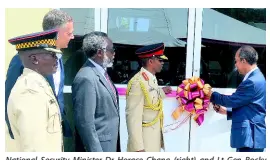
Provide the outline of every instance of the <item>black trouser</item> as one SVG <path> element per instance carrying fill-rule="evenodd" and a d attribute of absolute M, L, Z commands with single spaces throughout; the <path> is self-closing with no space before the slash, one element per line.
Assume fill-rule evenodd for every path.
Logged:
<path fill-rule="evenodd" d="M 237 147 L 236 152 L 263 152 L 264 150 L 265 149 L 251 148 L 246 147 L 242 148 L 238 148 Z"/>

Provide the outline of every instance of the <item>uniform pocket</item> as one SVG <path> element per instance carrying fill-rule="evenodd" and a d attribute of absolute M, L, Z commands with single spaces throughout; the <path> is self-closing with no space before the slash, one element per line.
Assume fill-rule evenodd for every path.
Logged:
<path fill-rule="evenodd" d="M 59 108 L 56 101 L 55 103 L 55 100 L 51 99 L 48 104 L 48 115 L 47 132 L 50 133 L 57 133 L 61 131 L 61 119 L 59 111 Z"/>

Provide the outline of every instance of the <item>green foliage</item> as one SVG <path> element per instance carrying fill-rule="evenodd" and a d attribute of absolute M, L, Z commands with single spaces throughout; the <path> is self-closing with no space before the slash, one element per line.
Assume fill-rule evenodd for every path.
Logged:
<path fill-rule="evenodd" d="M 236 19 L 245 23 L 253 22 L 254 23 L 266 23 L 266 8 L 259 9 L 251 8 L 212 8 L 215 10 L 226 15 Z"/>

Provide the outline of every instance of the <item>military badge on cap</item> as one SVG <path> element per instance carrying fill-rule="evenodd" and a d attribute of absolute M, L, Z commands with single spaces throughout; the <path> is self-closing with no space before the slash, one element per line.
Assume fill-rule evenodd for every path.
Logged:
<path fill-rule="evenodd" d="M 8 40 L 11 44 L 16 46 L 16 50 L 19 51 L 21 51 L 33 49 L 43 49 L 56 53 L 62 53 L 60 50 L 56 49 L 56 39 L 58 31 L 57 29 L 52 29 L 54 30 L 49 30 L 41 32 L 38 32 L 21 36 L 13 38 Z"/>
<path fill-rule="evenodd" d="M 154 44 L 146 46 L 143 47 L 138 49 L 137 51 L 136 49 L 136 56 L 137 54 L 139 58 L 147 58 L 156 57 L 160 59 L 167 60 L 169 59 L 164 55 L 164 50 L 165 48 L 164 43 L 157 43 L 159 44 Z"/>

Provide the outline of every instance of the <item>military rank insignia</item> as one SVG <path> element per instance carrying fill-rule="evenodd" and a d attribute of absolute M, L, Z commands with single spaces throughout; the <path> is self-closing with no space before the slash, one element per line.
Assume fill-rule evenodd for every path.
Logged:
<path fill-rule="evenodd" d="M 142 74 L 143 78 L 147 81 L 149 81 L 149 79 L 146 73 L 144 72 L 142 72 Z"/>

